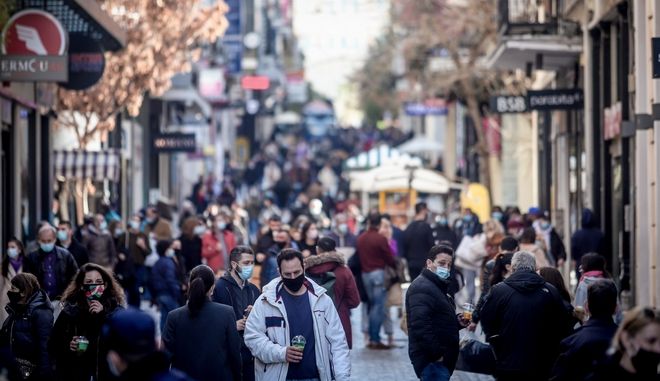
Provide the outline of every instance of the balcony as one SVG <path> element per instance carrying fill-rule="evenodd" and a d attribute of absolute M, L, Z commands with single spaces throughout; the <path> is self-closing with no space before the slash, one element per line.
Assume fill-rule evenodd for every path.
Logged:
<path fill-rule="evenodd" d="M 515 69 L 527 70 L 530 68 L 546 70 L 556 70 L 574 65 L 582 50 L 582 43 L 578 28 L 571 29 L 563 27 L 567 23 L 560 23 L 559 16 L 561 9 L 561 0 L 498 0 L 498 18 L 499 34 L 497 43 L 489 54 L 486 62 L 487 66 L 506 70 Z"/>
<path fill-rule="evenodd" d="M 558 6 L 559 0 L 498 0 L 498 9 L 499 29 L 501 34 L 508 35 L 543 34 L 556 34 L 558 29 Z"/>

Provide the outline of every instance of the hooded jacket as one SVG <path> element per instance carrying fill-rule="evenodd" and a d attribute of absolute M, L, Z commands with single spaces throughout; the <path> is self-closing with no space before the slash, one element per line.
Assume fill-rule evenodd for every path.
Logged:
<path fill-rule="evenodd" d="M 496 376 L 504 378 L 534 380 L 547 380 L 552 366 L 558 354 L 560 341 L 571 332 L 571 315 L 564 305 L 558 291 L 535 272 L 522 270 L 518 270 L 503 282 L 493 286 L 481 310 L 481 323 L 487 339 L 491 343 L 497 359 Z"/>
<path fill-rule="evenodd" d="M 421 377 L 422 372 L 426 366 L 442 358 L 443 365 L 449 369 L 450 373 L 454 370 L 458 356 L 459 348 L 459 324 L 455 314 L 455 307 L 453 299 L 448 293 L 449 281 L 444 281 L 428 269 L 424 269 L 420 275 L 412 283 L 408 289 L 405 302 L 406 306 L 409 341 L 409 356 L 418 377 Z"/>
<path fill-rule="evenodd" d="M 333 272 L 335 276 L 336 280 L 333 287 L 334 295 L 334 302 L 347 338 L 349 349 L 352 349 L 352 330 L 350 320 L 350 310 L 357 307 L 360 302 L 360 298 L 356 282 L 350 269 L 345 264 L 343 255 L 333 251 L 305 258 L 304 262 L 306 271 L 309 275 L 320 275 L 329 272 Z"/>
<path fill-rule="evenodd" d="M 574 233 L 571 239 L 571 250 L 572 258 L 579 263 L 583 255 L 592 252 L 604 255 L 604 234 L 597 226 L 597 222 L 592 211 L 588 209 L 584 209 L 582 213 L 582 228 Z"/>
<path fill-rule="evenodd" d="M 264 287 L 263 292 L 255 304 L 247 320 L 244 341 L 255 357 L 255 375 L 257 381 L 285 381 L 288 370 L 288 362 L 286 362 L 286 349 L 290 344 L 290 333 L 286 310 L 280 294 L 283 290 L 281 278 L 277 278 Z M 350 359 L 349 350 L 341 322 L 331 298 L 325 294 L 326 290 L 307 278 L 305 282 L 311 307 L 314 326 L 316 362 L 321 381 L 350 381 Z"/>
<path fill-rule="evenodd" d="M 35 371 L 29 380 L 44 380 L 51 377 L 52 372 L 47 343 L 50 336 L 53 322 L 53 309 L 46 293 L 42 290 L 38 290 L 31 296 L 26 305 L 16 305 L 11 303 L 6 307 L 9 317 L 5 320 L 0 333 L 0 342 L 3 348 L 8 348 L 13 361 L 17 359 L 26 360 L 37 366 Z M 10 373 L 10 379 L 20 379 L 11 376 L 18 373 L 13 362 Z"/>

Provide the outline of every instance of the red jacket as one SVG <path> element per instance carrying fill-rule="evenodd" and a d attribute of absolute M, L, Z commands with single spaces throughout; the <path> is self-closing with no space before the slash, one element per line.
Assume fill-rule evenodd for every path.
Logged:
<path fill-rule="evenodd" d="M 360 304 L 360 298 L 356 283 L 352 273 L 349 268 L 345 265 L 343 255 L 336 252 L 330 252 L 309 256 L 304 261 L 306 272 L 311 275 L 317 275 L 329 272 L 333 272 L 336 279 L 333 287 L 334 295 L 334 302 L 336 307 L 343 327 L 345 332 L 349 348 L 352 348 L 352 332 L 350 320 L 350 309 L 355 308 Z"/>
<path fill-rule="evenodd" d="M 365 273 L 371 272 L 380 269 L 384 269 L 387 267 L 395 267 L 396 263 L 387 239 L 375 229 L 371 228 L 358 237 L 357 246 L 357 253 L 359 257 L 362 272 Z"/>
<path fill-rule="evenodd" d="M 202 249 L 201 256 L 207 260 L 208 266 L 216 273 L 220 270 L 226 270 L 225 258 L 229 259 L 229 255 L 232 249 L 236 246 L 236 242 L 234 233 L 228 230 L 224 230 L 222 234 L 223 234 L 225 246 L 223 251 L 217 246 L 221 241 L 213 231 L 209 231 L 204 234 L 202 238 Z"/>

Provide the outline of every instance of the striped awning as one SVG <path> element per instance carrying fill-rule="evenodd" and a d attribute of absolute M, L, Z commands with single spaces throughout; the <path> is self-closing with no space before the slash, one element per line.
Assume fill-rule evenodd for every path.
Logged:
<path fill-rule="evenodd" d="M 118 151 L 114 150 L 108 150 L 104 151 L 54 151 L 54 171 L 56 177 L 62 177 L 66 179 L 85 179 L 119 181 L 120 175 L 120 155 Z"/>

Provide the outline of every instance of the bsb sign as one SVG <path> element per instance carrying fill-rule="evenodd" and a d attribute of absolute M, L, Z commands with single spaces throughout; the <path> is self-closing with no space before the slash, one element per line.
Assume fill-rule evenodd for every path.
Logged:
<path fill-rule="evenodd" d="M 528 90 L 526 96 L 515 96 L 509 95 L 497 96 L 491 97 L 491 110 L 496 113 L 522 113 L 535 110 L 540 111 L 561 110 L 582 109 L 584 105 L 583 93 L 581 89 L 550 89 L 536 91 Z"/>
<path fill-rule="evenodd" d="M 0 81 L 34 81 L 57 82 L 67 81 L 68 77 L 67 45 L 68 35 L 60 22 L 50 13 L 36 9 L 28 9 L 17 13 L 9 19 L 3 30 L 1 43 L 0 70 Z"/>

